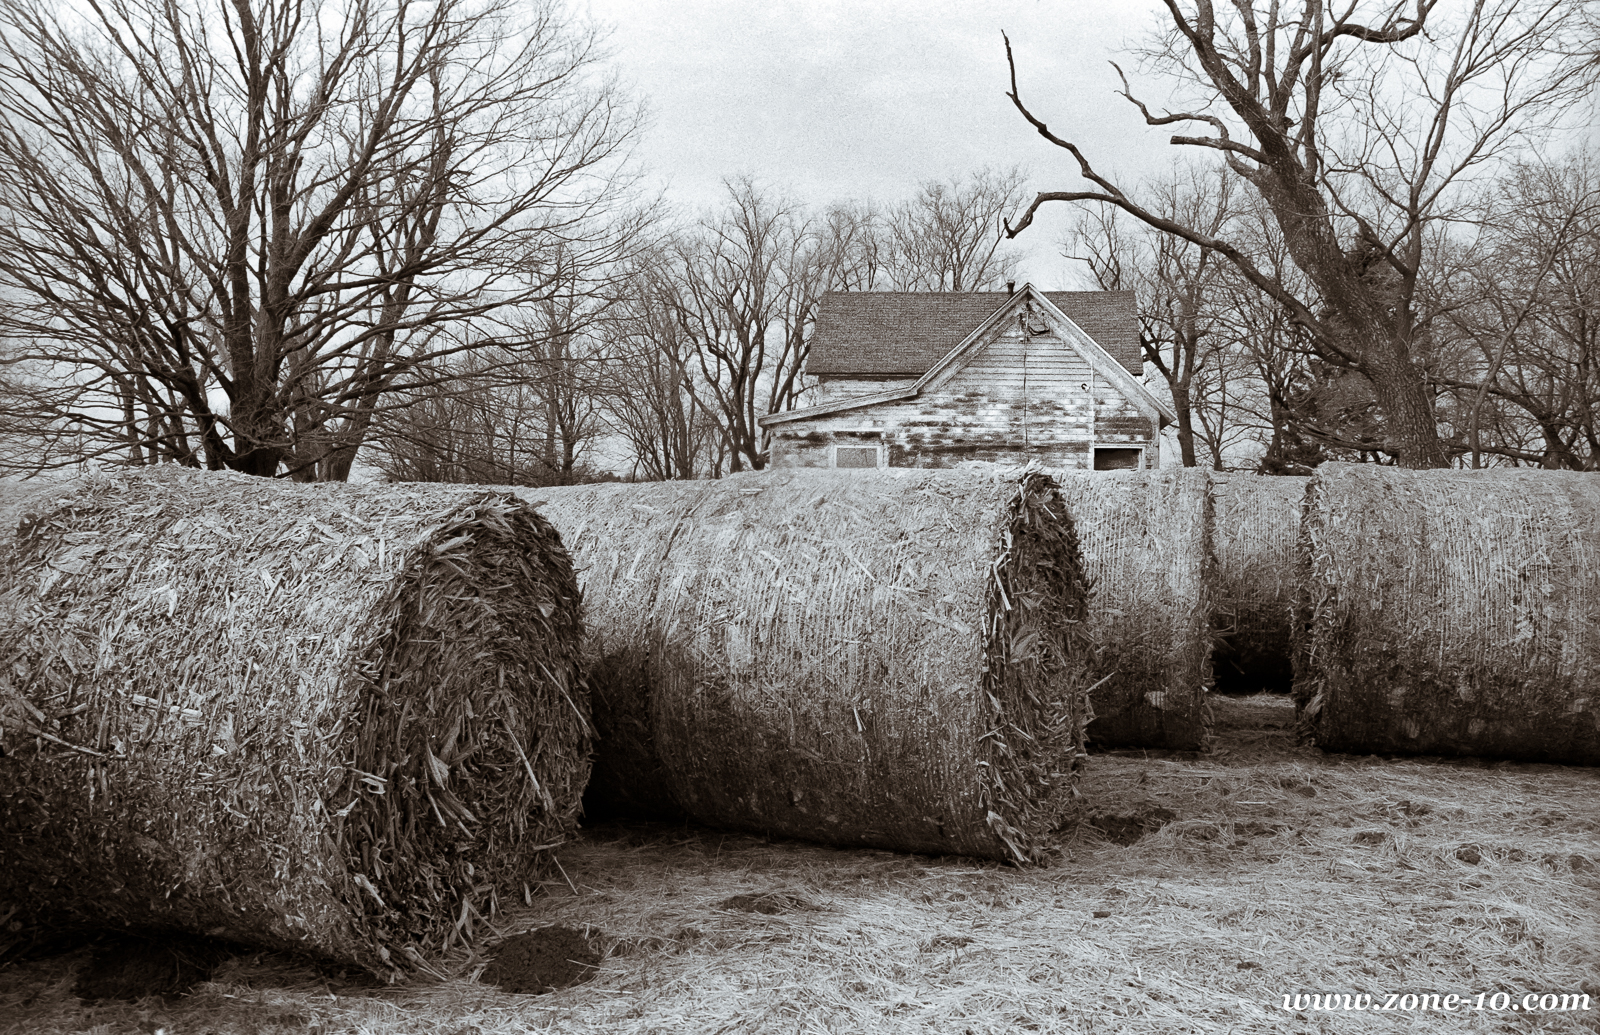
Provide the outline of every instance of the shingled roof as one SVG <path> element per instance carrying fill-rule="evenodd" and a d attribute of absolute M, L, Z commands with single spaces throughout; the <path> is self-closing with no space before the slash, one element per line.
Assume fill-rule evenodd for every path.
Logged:
<path fill-rule="evenodd" d="M 1004 292 L 826 292 L 820 300 L 807 363 L 807 374 L 820 376 L 920 377 L 1012 296 Z M 1055 292 L 1040 292 L 1136 377 L 1143 372 L 1134 294 L 1130 291 Z"/>

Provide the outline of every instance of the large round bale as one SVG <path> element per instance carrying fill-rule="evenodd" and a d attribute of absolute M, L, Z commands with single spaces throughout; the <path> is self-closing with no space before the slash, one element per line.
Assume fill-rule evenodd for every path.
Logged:
<path fill-rule="evenodd" d="M 394 979 L 471 940 L 485 918 L 549 865 L 549 849 L 574 825 L 588 771 L 588 735 L 580 671 L 581 604 L 570 562 L 550 525 L 511 493 L 409 486 L 309 486 L 171 469 L 94 477 L 51 494 L 51 506 L 0 543 L 0 913 L 40 931 L 124 926 L 189 931 L 351 963 Z"/>
<path fill-rule="evenodd" d="M 1600 765 L 1600 475 L 1543 471 L 1412 471 L 1365 465 L 1323 465 L 1308 488 L 1299 546 L 1301 587 L 1296 600 L 1295 696 L 1303 730 L 1324 750 L 1489 756 L 1534 761 Z"/>
<path fill-rule="evenodd" d="M 1300 476 L 1262 476 L 1246 474 L 1214 474 L 1215 548 L 1218 569 L 1213 664 L 1217 691 L 1252 693 L 1261 691 L 1288 692 L 1293 676 L 1291 637 L 1297 541 L 1301 509 L 1309 477 Z"/>
<path fill-rule="evenodd" d="M 0 539 L 9 538 L 15 531 L 19 523 L 30 513 L 48 504 L 52 492 L 57 492 L 77 484 L 73 481 L 67 481 L 35 478 L 31 479 L 0 479 Z"/>
<path fill-rule="evenodd" d="M 1061 493 L 1075 522 L 1087 572 L 1093 584 L 1088 613 L 1089 632 L 1098 652 L 1096 686 L 1091 695 L 1094 718 L 1088 728 L 1089 743 L 1098 748 L 1132 747 L 1203 750 L 1209 746 L 1210 711 L 1205 698 L 1211 681 L 1212 611 L 1217 594 L 1213 537 L 1214 511 L 1207 470 L 1180 468 L 1137 472 L 1061 473 Z"/>
<path fill-rule="evenodd" d="M 845 845 L 1035 861 L 1073 802 L 1072 785 L 1081 757 L 1089 658 L 1081 631 L 1085 590 L 1073 528 L 1051 479 L 1037 473 L 999 476 L 911 471 L 796 471 L 745 475 L 699 484 L 590 486 L 529 492 L 569 545 L 583 581 L 600 744 L 595 783 L 614 792 L 613 807 L 667 808 L 709 824 Z"/>

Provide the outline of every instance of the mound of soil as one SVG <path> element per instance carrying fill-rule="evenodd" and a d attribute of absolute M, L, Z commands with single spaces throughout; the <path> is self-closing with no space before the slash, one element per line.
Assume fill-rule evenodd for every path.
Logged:
<path fill-rule="evenodd" d="M 483 982 L 497 985 L 506 992 L 543 994 L 582 982 L 594 974 L 602 957 L 591 949 L 582 931 L 560 925 L 552 925 L 507 938 L 495 948 L 495 958 L 482 975 Z"/>
<path fill-rule="evenodd" d="M 775 891 L 764 893 L 748 893 L 734 895 L 718 903 L 718 907 L 723 909 L 757 913 L 765 915 L 775 915 L 792 911 L 808 909 L 810 905 L 805 900 L 790 894 Z"/>
<path fill-rule="evenodd" d="M 197 984 L 209 980 L 215 968 L 235 954 L 235 948 L 227 943 L 190 935 L 165 933 L 160 935 L 109 936 L 96 944 L 91 959 L 78 973 L 72 994 L 87 1000 L 115 999 L 133 1001 L 150 996 L 170 996 L 185 993 Z"/>
<path fill-rule="evenodd" d="M 1090 819 L 1090 825 L 1099 830 L 1106 839 L 1116 844 L 1132 845 L 1148 833 L 1154 832 L 1177 818 L 1177 813 L 1162 807 L 1152 806 L 1133 813 L 1117 815 L 1105 814 L 1097 815 Z"/>

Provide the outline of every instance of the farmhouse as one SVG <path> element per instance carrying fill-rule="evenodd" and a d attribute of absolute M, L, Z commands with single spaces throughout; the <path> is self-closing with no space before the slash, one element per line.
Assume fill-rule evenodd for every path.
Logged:
<path fill-rule="evenodd" d="M 820 301 L 805 372 L 819 380 L 813 405 L 760 419 L 771 435 L 770 467 L 951 467 L 964 460 L 1011 462 L 1038 461 L 1050 467 L 1093 469 L 1143 469 L 1159 466 L 1160 430 L 1176 416 L 1144 386 L 1133 292 L 1042 292 L 1026 284 L 1015 291 L 945 293 L 829 292 Z"/>

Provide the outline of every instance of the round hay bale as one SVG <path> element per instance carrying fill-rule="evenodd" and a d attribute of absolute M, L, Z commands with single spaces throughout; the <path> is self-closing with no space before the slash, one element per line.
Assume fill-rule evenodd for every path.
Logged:
<path fill-rule="evenodd" d="M 1298 548 L 1302 583 L 1296 597 L 1295 694 L 1302 732 L 1327 751 L 1465 755 L 1600 765 L 1600 477 L 1587 473 L 1518 470 L 1412 471 L 1367 465 L 1322 465 L 1309 485 Z"/>
<path fill-rule="evenodd" d="M 1214 510 L 1207 471 L 1195 467 L 1134 472 L 1060 472 L 1061 493 L 1075 522 L 1087 572 L 1092 582 L 1088 623 L 1098 656 L 1088 741 L 1097 748 L 1131 747 L 1203 750 L 1209 746 L 1210 711 L 1205 698 L 1211 681 L 1212 615 L 1217 573 L 1213 541 Z"/>
<path fill-rule="evenodd" d="M 1291 638 L 1297 541 L 1302 503 L 1309 478 L 1304 476 L 1263 476 L 1243 474 L 1213 474 L 1213 495 L 1215 502 L 1215 548 L 1218 572 L 1213 661 L 1216 691 L 1237 693 L 1288 692 L 1292 685 L 1293 671 Z"/>
<path fill-rule="evenodd" d="M 0 479 L 0 538 L 10 538 L 14 533 L 19 523 L 30 514 L 49 504 L 52 491 L 57 493 L 75 486 L 76 482 L 38 478 L 24 480 L 12 479 Z"/>
<path fill-rule="evenodd" d="M 923 472 L 789 471 L 742 475 L 715 482 L 587 486 L 524 492 L 558 528 L 578 564 L 584 588 L 599 746 L 594 784 L 615 798 L 595 803 L 647 815 L 661 806 L 704 823 L 845 845 L 1033 861 L 1069 806 L 1082 743 L 1089 656 L 1080 625 L 1085 591 L 1073 529 L 1051 479 L 1035 472 L 1004 477 Z"/>
<path fill-rule="evenodd" d="M 72 485 L 0 547 L 0 909 L 15 907 L 11 920 L 45 928 L 126 927 L 182 930 L 354 964 L 394 979 L 472 938 L 504 893 L 520 896 L 549 863 L 548 851 L 574 824 L 588 770 L 588 736 L 580 671 L 581 604 L 568 558 L 550 525 L 510 493 L 411 486 L 309 486 L 169 469 L 108 474 Z"/>
<path fill-rule="evenodd" d="M 671 570 L 666 562 L 683 524 L 683 515 L 693 510 L 702 495 L 719 483 L 707 481 L 676 481 L 630 485 L 594 485 L 537 491 L 515 490 L 534 503 L 562 534 L 577 566 L 585 600 L 585 669 L 596 741 L 590 780 L 582 798 L 586 817 L 632 816 L 674 821 L 689 819 L 671 792 L 668 776 L 656 748 L 652 706 L 649 635 L 656 617 L 662 580 Z"/>

